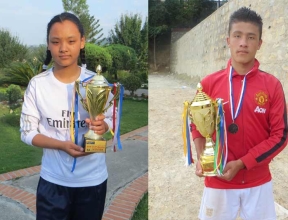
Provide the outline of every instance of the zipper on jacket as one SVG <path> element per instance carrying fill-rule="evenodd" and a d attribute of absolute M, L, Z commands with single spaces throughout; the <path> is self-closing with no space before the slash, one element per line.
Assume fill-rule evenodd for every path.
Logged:
<path fill-rule="evenodd" d="M 241 111 L 242 109 L 241 121 L 242 131 L 243 129 L 242 136 L 242 151 L 245 151 L 243 152 L 244 154 L 246 150 L 245 149 L 245 138 L 244 131 L 245 133 L 244 122 L 244 116 L 245 114 L 244 109 L 245 109 L 242 105 L 242 107 Z M 245 172 L 244 170 L 242 177 L 242 184 L 246 183 L 245 182 Z M 241 87 L 242 89 L 244 79 L 245 78 L 241 79 Z M 246 84 L 247 86 L 247 82 L 246 80 Z M 244 96 L 246 95 L 244 94 L 243 94 Z M 243 103 L 242 103 L 243 105 L 245 104 Z"/>

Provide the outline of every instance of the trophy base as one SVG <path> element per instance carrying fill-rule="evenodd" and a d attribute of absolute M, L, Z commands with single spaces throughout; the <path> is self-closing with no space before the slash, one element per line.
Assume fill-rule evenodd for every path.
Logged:
<path fill-rule="evenodd" d="M 84 152 L 95 153 L 106 153 L 106 151 L 107 141 L 103 139 L 104 140 L 96 140 L 84 137 L 84 142 L 83 144 Z"/>
<path fill-rule="evenodd" d="M 209 172 L 203 172 L 203 176 L 216 176 L 215 172 L 213 171 Z"/>

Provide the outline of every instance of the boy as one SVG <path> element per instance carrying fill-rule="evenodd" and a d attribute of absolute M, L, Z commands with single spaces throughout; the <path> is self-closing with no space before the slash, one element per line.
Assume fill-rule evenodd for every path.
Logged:
<path fill-rule="evenodd" d="M 287 142 L 287 119 L 286 104 L 282 86 L 278 79 L 272 75 L 259 70 L 259 62 L 255 58 L 256 52 L 260 49 L 262 42 L 261 38 L 263 25 L 261 16 L 249 8 L 243 7 L 231 14 L 229 24 L 227 42 L 231 53 L 231 57 L 225 69 L 209 75 L 202 80 L 203 91 L 213 99 L 223 98 L 224 108 L 227 132 L 228 152 L 227 163 L 222 176 L 210 177 L 205 177 L 205 186 L 199 216 L 200 220 L 229 220 L 236 219 L 239 211 L 241 218 L 247 220 L 276 220 L 272 186 L 269 164 L 274 157 L 283 150 Z M 196 147 L 197 155 L 204 150 L 205 140 L 192 124 L 192 135 Z M 196 175 L 203 178 L 202 169 L 199 160 L 196 165 Z"/>

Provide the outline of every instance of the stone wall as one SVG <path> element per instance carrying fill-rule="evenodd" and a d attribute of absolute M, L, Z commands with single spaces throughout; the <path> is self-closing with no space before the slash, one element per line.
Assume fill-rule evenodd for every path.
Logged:
<path fill-rule="evenodd" d="M 226 63 L 230 56 L 229 49 L 226 43 L 226 39 L 228 34 L 228 24 L 230 15 L 236 10 L 243 6 L 249 7 L 261 15 L 263 22 L 263 32 L 262 37 L 263 43 L 260 50 L 257 52 L 256 57 L 260 62 L 260 69 L 270 73 L 279 78 L 283 85 L 286 95 L 288 91 L 288 83 L 287 81 L 288 73 L 288 7 L 286 1 L 278 0 L 231 0 L 198 25 L 188 32 L 175 42 L 171 43 L 170 71 L 179 75 L 186 76 L 194 81 L 202 78 L 206 75 L 226 67 Z"/>

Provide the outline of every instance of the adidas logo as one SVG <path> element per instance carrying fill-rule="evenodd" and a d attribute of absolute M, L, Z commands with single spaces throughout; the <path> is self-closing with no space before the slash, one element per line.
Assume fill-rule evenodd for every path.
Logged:
<path fill-rule="evenodd" d="M 266 111 L 266 109 L 264 108 L 260 108 L 258 105 L 254 111 L 256 113 L 260 113 L 264 114 Z"/>

